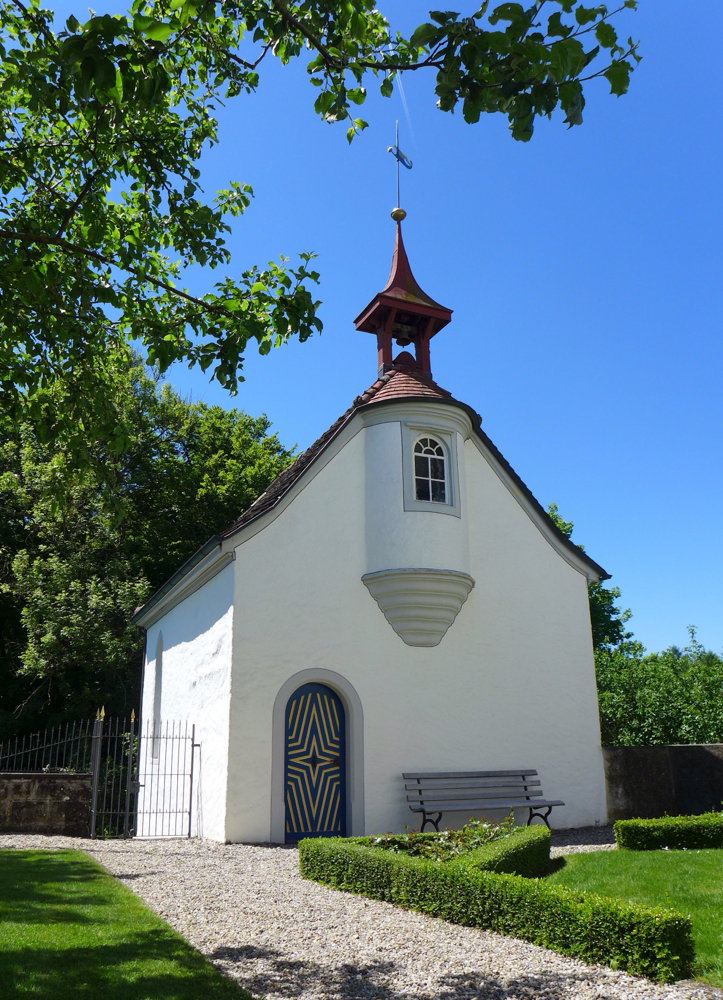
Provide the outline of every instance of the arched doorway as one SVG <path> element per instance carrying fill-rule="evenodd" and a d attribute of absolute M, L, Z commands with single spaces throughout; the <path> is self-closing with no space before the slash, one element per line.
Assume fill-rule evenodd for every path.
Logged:
<path fill-rule="evenodd" d="M 344 836 L 346 832 L 346 806 L 345 713 L 341 700 L 331 688 L 319 683 L 307 683 L 296 690 L 288 700 L 285 716 L 285 759 L 284 778 L 285 818 L 285 840 L 294 842 L 306 837 L 323 836 Z"/>

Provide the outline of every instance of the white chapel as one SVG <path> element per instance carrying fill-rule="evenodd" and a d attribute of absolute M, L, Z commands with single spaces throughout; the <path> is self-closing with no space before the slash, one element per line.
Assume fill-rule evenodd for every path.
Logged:
<path fill-rule="evenodd" d="M 311 836 L 375 834 L 420 825 L 407 803 L 403 773 L 535 768 L 547 797 L 565 802 L 549 816 L 553 827 L 577 827 L 606 822 L 606 804 L 587 586 L 609 575 L 561 533 L 481 428 L 480 415 L 433 381 L 430 362 L 431 339 L 451 321 L 451 311 L 424 294 L 412 275 L 401 235 L 402 210 L 396 209 L 396 242 L 389 281 L 355 320 L 356 329 L 376 336 L 378 363 L 376 380 L 228 529 L 210 539 L 133 617 L 147 631 L 141 713 L 143 722 L 177 719 L 194 723 L 198 748 L 192 820 L 196 834 L 226 842 L 285 842 Z M 470 817 L 449 813 L 442 825 L 457 826 Z"/>

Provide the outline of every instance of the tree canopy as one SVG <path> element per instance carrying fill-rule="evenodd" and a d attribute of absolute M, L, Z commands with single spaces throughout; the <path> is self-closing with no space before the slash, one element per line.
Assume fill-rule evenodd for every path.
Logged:
<path fill-rule="evenodd" d="M 697 640 L 695 626 L 688 626 L 689 644 L 682 649 L 674 645 L 660 652 L 647 653 L 645 647 L 624 627 L 632 616 L 631 610 L 621 610 L 616 603 L 620 596 L 619 587 L 607 588 L 600 582 L 589 585 L 588 591 L 597 683 L 602 744 L 629 746 L 723 742 L 723 657 L 707 649 Z M 550 503 L 546 511 L 556 525 L 569 539 L 575 525 L 562 519 L 556 504 Z"/>
<path fill-rule="evenodd" d="M 695 626 L 689 626 L 689 644 L 682 649 L 674 645 L 659 653 L 647 653 L 641 643 L 627 640 L 616 647 L 602 648 L 595 654 L 602 744 L 636 746 L 723 742 L 723 658 L 697 642 Z"/>
<path fill-rule="evenodd" d="M 0 660 L 0 736 L 15 727 L 24 731 L 49 722 L 92 714 L 102 705 L 117 715 L 138 706 L 143 640 L 130 618 L 135 610 L 212 535 L 226 527 L 259 496 L 291 459 L 291 452 L 281 446 L 265 417 L 254 418 L 236 410 L 185 402 L 167 385 L 153 380 L 138 359 L 115 372 L 114 393 L 128 431 L 128 443 L 121 455 L 111 455 L 94 445 L 90 462 L 60 494 L 52 487 L 55 477 L 64 477 L 65 454 L 58 446 L 39 441 L 31 424 L 16 425 L 7 415 L 0 421 Z"/>
<path fill-rule="evenodd" d="M 593 646 L 595 650 L 614 648 L 632 638 L 632 633 L 625 631 L 625 624 L 632 616 L 630 609 L 622 610 L 615 603 L 621 596 L 619 587 L 608 588 L 601 581 L 588 585 L 588 592 Z M 566 537 L 571 538 L 575 523 L 566 521 L 561 517 L 556 503 L 550 503 L 547 508 L 547 513 L 559 529 Z M 580 549 L 584 551 L 584 545 L 578 545 Z"/>
<path fill-rule="evenodd" d="M 305 58 L 317 113 L 325 122 L 344 122 L 350 142 L 368 124 L 356 115 L 371 82 L 388 98 L 400 72 L 431 72 L 438 106 L 444 112 L 461 107 L 463 120 L 474 124 L 483 112 L 506 115 L 514 139 L 530 140 L 536 118 L 560 110 L 569 127 L 581 124 L 586 81 L 603 76 L 616 96 L 625 93 L 638 53 L 634 41 L 620 42 L 613 20 L 625 8 L 636 8 L 635 0 L 625 0 L 614 9 L 565 0 L 475 6 L 466 14 L 435 10 L 407 39 L 394 30 L 372 0 L 136 0 L 127 15 L 96 14 L 82 24 L 72 16 L 59 31 L 39 0 L 1 0 L 0 5 L 0 405 L 16 419 L 31 420 L 40 439 L 56 440 L 83 462 L 95 440 L 117 455 L 133 435 L 108 387 L 135 343 L 162 373 L 174 361 L 197 365 L 233 393 L 240 382 L 244 351 L 252 341 L 263 354 L 294 336 L 303 341 L 320 328 L 311 253 L 221 275 L 208 290 L 193 295 L 185 286 L 192 266 L 220 273 L 232 265 L 226 241 L 230 221 L 248 208 L 252 188 L 235 180 L 209 200 L 202 190 L 199 163 L 203 150 L 217 142 L 216 105 L 254 92 L 265 59 Z"/>

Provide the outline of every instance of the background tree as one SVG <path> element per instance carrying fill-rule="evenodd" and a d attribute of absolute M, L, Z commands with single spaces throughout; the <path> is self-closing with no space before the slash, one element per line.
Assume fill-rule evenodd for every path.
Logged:
<path fill-rule="evenodd" d="M 589 584 L 588 590 L 593 646 L 594 650 L 614 648 L 632 638 L 632 632 L 625 632 L 625 624 L 633 616 L 629 609 L 621 610 L 615 602 L 621 597 L 619 587 L 606 588 L 602 582 Z M 566 522 L 560 515 L 556 504 L 550 503 L 547 508 L 547 513 L 562 533 L 570 539 L 574 526 L 573 522 Z M 584 551 L 584 545 L 577 546 Z"/>
<path fill-rule="evenodd" d="M 213 534 L 228 526 L 267 486 L 291 460 L 291 452 L 282 447 L 265 417 L 253 418 L 239 411 L 184 402 L 170 387 L 151 378 L 138 360 L 115 372 L 114 394 L 129 435 L 124 453 L 116 456 L 96 446 L 83 470 L 67 478 L 62 448 L 39 441 L 30 424 L 16 425 L 7 415 L 0 426 L 0 607 L 0 736 L 13 730 L 27 731 L 52 722 L 91 715 L 102 704 L 115 715 L 138 707 L 142 637 L 129 620 L 135 609 Z M 54 488 L 57 477 L 66 484 L 61 492 Z"/>
<path fill-rule="evenodd" d="M 615 647 L 602 648 L 595 653 L 602 742 L 608 745 L 635 745 L 709 743 L 723 743 L 723 657 L 705 649 L 697 640 L 695 626 L 688 626 L 690 641 L 683 649 L 673 646 L 659 653 L 646 654 L 641 643 L 626 641 Z"/>
<path fill-rule="evenodd" d="M 199 365 L 232 393 L 237 389 L 245 349 L 254 340 L 262 354 L 296 336 L 303 341 L 321 326 L 311 289 L 319 276 L 308 268 L 313 255 L 304 251 L 296 268 L 286 260 L 225 275 L 204 293 L 192 294 L 184 287 L 188 267 L 227 268 L 231 262 L 225 242 L 229 218 L 242 214 L 251 200 L 251 187 L 235 181 L 208 202 L 201 189 L 199 163 L 203 151 L 218 140 L 214 103 L 254 92 L 264 58 L 306 58 L 317 113 L 327 122 L 345 122 L 350 141 L 367 123 L 351 114 L 366 99 L 365 81 L 373 80 L 388 98 L 399 72 L 433 72 L 438 106 L 448 112 L 460 105 L 465 121 L 475 123 L 483 112 L 506 114 L 514 139 L 529 140 L 536 117 L 561 109 L 568 126 L 581 124 L 584 82 L 603 76 L 614 94 L 624 94 L 638 52 L 633 41 L 621 45 L 611 19 L 636 0 L 626 0 L 614 10 L 568 0 L 473 5 L 467 15 L 437 10 L 407 38 L 394 31 L 372 0 L 137 0 L 126 16 L 95 15 L 82 25 L 72 16 L 56 34 L 51 13 L 36 0 L 0 1 L 0 405 L 7 414 L 33 422 L 39 440 L 58 439 L 82 464 L 97 439 L 113 454 L 123 450 L 131 433 L 109 388 L 114 366 L 128 361 L 129 343 L 139 342 L 147 360 L 162 372 L 175 360 Z"/>
<path fill-rule="evenodd" d="M 619 588 L 605 588 L 601 582 L 588 586 L 602 739 L 604 745 L 643 745 L 723 742 L 723 658 L 697 642 L 695 626 L 688 626 L 689 644 L 681 649 L 674 645 L 661 652 L 647 654 L 643 644 L 633 639 L 633 633 L 624 629 L 631 616 L 631 610 L 622 611 L 615 602 L 620 598 Z M 548 515 L 569 539 L 575 526 L 562 518 L 555 503 L 547 506 Z"/>

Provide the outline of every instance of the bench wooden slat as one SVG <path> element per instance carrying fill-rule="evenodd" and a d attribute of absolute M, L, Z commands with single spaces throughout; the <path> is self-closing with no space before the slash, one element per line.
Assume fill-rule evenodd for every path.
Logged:
<path fill-rule="evenodd" d="M 560 800 L 533 799 L 496 799 L 482 801 L 468 800 L 461 801 L 449 800 L 426 800 L 422 803 L 410 803 L 410 810 L 414 812 L 462 811 L 467 810 L 478 811 L 488 809 L 515 808 L 531 808 L 536 809 L 549 806 L 560 806 L 566 804 Z"/>
<path fill-rule="evenodd" d="M 452 779 L 439 782 L 426 781 L 423 785 L 412 782 L 405 783 L 405 790 L 411 791 L 426 788 L 437 790 L 445 789 L 482 788 L 506 788 L 537 787 L 541 786 L 541 781 L 534 779 L 515 781 L 511 779 L 471 779 L 467 780 L 459 779 Z"/>
<path fill-rule="evenodd" d="M 479 778 L 487 777 L 491 778 L 498 777 L 521 776 L 530 775 L 535 776 L 539 773 L 534 769 L 518 769 L 514 770 L 484 771 L 436 772 L 425 772 L 403 773 L 401 777 L 405 780 L 419 779 L 426 780 L 430 779 Z"/>
<path fill-rule="evenodd" d="M 534 798 L 543 796 L 543 789 L 535 789 L 528 792 L 520 789 L 506 794 L 497 790 L 491 791 L 487 794 L 478 792 L 474 794 L 475 790 L 470 789 L 468 794 L 441 794 L 435 789 L 428 789 L 417 795 L 408 794 L 406 798 L 408 802 L 445 801 L 464 801 L 470 799 L 480 800 L 510 798 Z"/>

